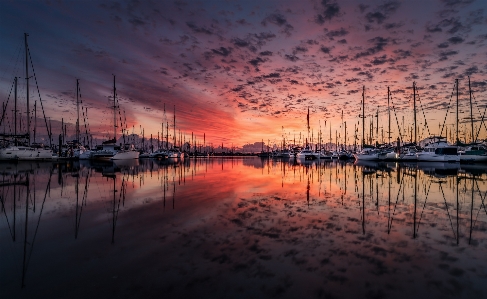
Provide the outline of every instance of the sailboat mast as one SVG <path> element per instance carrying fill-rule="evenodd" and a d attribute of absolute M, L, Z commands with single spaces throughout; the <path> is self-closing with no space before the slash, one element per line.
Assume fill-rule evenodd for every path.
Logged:
<path fill-rule="evenodd" d="M 34 104 L 34 120 L 33 137 L 33 142 L 36 143 L 36 130 L 37 124 L 36 119 L 37 121 L 37 110 L 36 105 L 37 101 L 35 101 Z"/>
<path fill-rule="evenodd" d="M 415 82 L 413 82 L 413 106 L 414 124 L 414 143 L 416 146 L 417 142 L 417 127 L 416 110 L 416 89 Z"/>
<path fill-rule="evenodd" d="M 458 79 L 456 79 L 456 141 L 458 144 L 459 140 L 459 107 L 459 103 L 458 99 L 459 95 L 458 84 Z"/>
<path fill-rule="evenodd" d="M 391 142 L 391 123 L 390 106 L 390 89 L 388 86 L 388 144 L 392 143 Z"/>
<path fill-rule="evenodd" d="M 27 40 L 28 34 L 24 32 L 25 46 L 25 54 L 26 82 L 26 93 L 27 113 L 27 122 L 28 144 L 30 147 L 30 117 L 29 88 L 29 82 L 28 63 L 28 45 Z"/>
<path fill-rule="evenodd" d="M 363 86 L 362 101 L 362 148 L 364 147 L 365 143 L 365 108 L 364 101 L 365 103 L 365 86 Z"/>
<path fill-rule="evenodd" d="M 173 114 L 174 120 L 174 140 L 173 149 L 176 145 L 176 124 L 175 109 L 175 104 L 174 106 L 174 116 Z"/>
<path fill-rule="evenodd" d="M 471 88 L 470 77 L 468 77 L 469 81 L 469 89 L 470 107 L 470 113 L 471 125 L 472 139 L 472 143 L 474 143 L 475 142 L 474 131 L 473 117 L 472 102 L 472 93 Z"/>
<path fill-rule="evenodd" d="M 114 131 L 114 143 L 116 143 L 116 129 L 117 125 L 116 116 L 116 89 L 115 80 L 116 78 L 114 74 L 113 76 L 113 104 L 114 128 L 113 127 Z"/>
<path fill-rule="evenodd" d="M 17 89 L 18 77 L 15 77 L 14 80 L 15 84 L 14 91 L 14 135 L 17 135 Z M 15 138 L 17 138 L 16 136 Z"/>
<path fill-rule="evenodd" d="M 80 115 L 79 108 L 79 79 L 76 79 L 76 96 L 77 110 L 77 114 L 76 131 L 76 139 L 79 144 L 80 137 L 79 120 L 79 113 Z"/>

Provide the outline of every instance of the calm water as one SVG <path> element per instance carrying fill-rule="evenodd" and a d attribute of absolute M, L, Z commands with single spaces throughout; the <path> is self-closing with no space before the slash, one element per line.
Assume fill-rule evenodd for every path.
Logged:
<path fill-rule="evenodd" d="M 258 298 L 262 297 L 313 298 L 487 298 L 487 266 L 486 166 L 426 163 L 422 164 L 311 162 L 276 161 L 257 158 L 211 158 L 172 163 L 145 160 L 127 163 L 36 163 L 0 164 L 0 298 L 191 298 Z"/>

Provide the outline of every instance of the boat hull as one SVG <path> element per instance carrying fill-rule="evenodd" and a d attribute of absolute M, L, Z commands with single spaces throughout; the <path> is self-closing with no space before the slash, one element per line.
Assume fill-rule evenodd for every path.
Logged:
<path fill-rule="evenodd" d="M 119 151 L 110 159 L 113 160 L 123 160 L 138 159 L 140 154 L 138 151 Z"/>
<path fill-rule="evenodd" d="M 354 154 L 355 159 L 361 161 L 359 160 L 368 161 L 378 161 L 379 159 L 378 154 L 374 153 L 375 154 Z"/>
<path fill-rule="evenodd" d="M 34 148 L 24 147 L 8 147 L 6 148 L 0 149 L 0 160 L 23 160 L 27 161 L 36 160 L 54 160 L 54 155 L 51 150 Z"/>
<path fill-rule="evenodd" d="M 460 155 L 460 162 L 466 162 L 464 163 L 473 162 L 487 162 L 487 155 L 470 155 L 466 154 L 468 155 Z"/>
<path fill-rule="evenodd" d="M 460 156 L 458 155 L 448 155 L 428 154 L 424 154 L 418 153 L 417 156 L 417 161 L 424 162 L 422 161 L 431 162 L 460 162 Z"/>

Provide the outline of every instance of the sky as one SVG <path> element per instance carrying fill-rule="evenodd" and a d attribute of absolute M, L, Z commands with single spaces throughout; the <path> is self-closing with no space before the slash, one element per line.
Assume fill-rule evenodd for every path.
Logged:
<path fill-rule="evenodd" d="M 60 133 L 60 119 L 68 124 L 68 131 L 73 133 L 76 120 L 76 78 L 80 83 L 82 106 L 88 109 L 87 122 L 93 136 L 101 138 L 113 136 L 113 116 L 110 102 L 115 74 L 120 109 L 130 133 L 156 135 L 164 121 L 173 130 L 174 110 L 176 117 L 176 130 L 190 139 L 191 132 L 201 141 L 204 133 L 207 143 L 239 146 L 260 141 L 280 143 L 282 139 L 317 138 L 319 130 L 326 141 L 338 134 L 342 144 L 347 123 L 347 143 L 353 143 L 354 127 L 361 140 L 362 91 L 365 87 L 365 135 L 370 137 L 370 121 L 374 121 L 373 136 L 380 141 L 387 140 L 389 110 L 391 114 L 391 138 L 409 140 L 413 123 L 413 81 L 417 86 L 418 138 L 439 133 L 455 139 L 456 103 L 455 79 L 459 80 L 459 99 L 460 139 L 470 141 L 471 131 L 468 81 L 470 76 L 473 103 L 474 133 L 480 138 L 487 138 L 487 126 L 480 121 L 487 103 L 487 47 L 487 4 L 485 0 L 336 1 L 332 0 L 276 1 L 225 1 L 221 0 L 185 1 L 3 1 L 0 6 L 0 101 L 6 103 L 12 88 L 13 76 L 19 76 L 19 101 L 25 100 L 24 32 L 28 33 L 29 48 L 45 113 L 51 121 L 54 136 Z M 31 101 L 38 100 L 37 90 L 31 78 Z M 308 134 L 307 121 L 308 108 L 310 127 Z M 388 111 L 388 86 L 391 94 Z M 12 108 L 7 108 L 7 116 L 11 116 Z"/>

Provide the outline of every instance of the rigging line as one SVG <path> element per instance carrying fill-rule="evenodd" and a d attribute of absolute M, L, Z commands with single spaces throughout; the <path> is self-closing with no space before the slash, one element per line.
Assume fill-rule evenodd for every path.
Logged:
<path fill-rule="evenodd" d="M 476 185 L 481 199 L 481 204 L 477 213 L 477 215 L 473 224 L 472 227 L 474 227 L 478 219 L 478 217 L 482 208 L 483 206 L 485 211 L 487 215 L 487 210 L 485 210 L 485 206 L 484 201 L 487 196 L 487 191 L 482 197 L 482 192 L 481 192 L 477 181 L 475 180 Z"/>
<path fill-rule="evenodd" d="M 427 125 L 427 120 L 425 114 L 422 104 L 421 99 L 420 101 L 419 92 L 418 94 L 418 102 L 419 100 L 421 110 L 423 114 L 424 120 L 425 118 L 425 125 L 428 131 L 429 136 L 431 136 L 431 135 L 428 124 Z M 417 92 L 417 89 L 416 90 Z"/>
<path fill-rule="evenodd" d="M 2 116 L 0 120 L 0 126 L 1 126 L 4 120 L 7 109 L 7 106 L 13 89 L 15 84 L 15 79 L 12 83 L 7 100 L 5 104 L 6 105 L 2 107 L 3 111 L 2 112 Z"/>
<path fill-rule="evenodd" d="M 477 140 L 481 130 L 482 126 L 483 123 L 484 127 L 486 127 L 487 130 L 487 126 L 485 124 L 484 119 L 485 121 L 485 117 L 487 110 L 487 105 L 485 105 L 484 111 L 481 118 L 481 122 L 475 138 L 475 140 Z M 474 94 L 473 96 L 473 92 L 472 90 L 472 95 L 476 101 Z M 477 107 L 477 108 L 480 114 L 480 110 L 478 106 Z"/>
<path fill-rule="evenodd" d="M 392 108 L 395 116 L 399 134 L 400 141 L 401 143 L 403 139 L 402 137 L 401 130 L 397 116 L 395 108 L 393 101 L 392 94 L 393 93 L 389 91 L 391 101 L 392 105 Z M 389 134 L 390 137 L 390 132 L 388 132 Z M 389 129 L 390 131 L 390 128 Z"/>
<path fill-rule="evenodd" d="M 3 210 L 7 223 L 9 230 L 10 233 L 13 240 L 15 241 L 14 234 L 12 231 L 12 229 L 10 225 L 10 222 L 6 213 L 6 210 L 4 205 L 5 205 L 3 201 L 2 202 Z M 10 186 L 7 186 L 7 189 L 6 194 L 10 193 L 9 192 Z M 15 193 L 15 188 L 14 191 Z M 15 205 L 15 202 L 14 203 Z"/>
<path fill-rule="evenodd" d="M 49 139 L 50 146 L 52 146 L 52 133 L 49 128 L 43 105 L 37 80 L 33 63 L 30 52 L 30 49 L 28 48 L 29 59 L 30 59 L 33 75 L 38 93 L 39 98 L 41 105 L 42 110 L 47 131 Z"/>
<path fill-rule="evenodd" d="M 425 195 L 425 200 L 422 211 L 420 215 L 420 217 L 418 221 L 418 228 L 416 232 L 418 233 L 419 231 L 419 229 L 423 213 L 425 208 L 429 193 L 431 185 L 432 185 L 431 181 L 429 181 L 429 183 L 427 191 Z"/>
<path fill-rule="evenodd" d="M 484 210 L 487 216 L 487 211 L 484 201 L 487 196 L 487 190 L 486 193 L 485 193 L 483 198 L 481 195 L 482 200 L 482 204 L 484 208 Z M 479 191 L 480 193 L 480 190 Z"/>
<path fill-rule="evenodd" d="M 395 214 L 395 213 L 397 206 L 400 194 L 401 194 L 401 190 L 403 186 L 404 176 L 402 176 L 398 192 L 396 198 L 396 204 L 395 202 L 393 213 L 391 217 L 390 224 L 388 219 L 388 231 L 390 232 L 392 228 L 393 217 Z"/>
<path fill-rule="evenodd" d="M 398 127 L 399 136 L 401 143 L 403 139 L 402 137 L 401 130 L 397 116 L 395 108 L 394 104 L 392 108 L 396 119 L 396 122 L 398 126 Z"/>
<path fill-rule="evenodd" d="M 447 110 L 442 127 L 439 135 L 442 136 L 442 133 L 444 129 L 445 125 L 449 110 L 451 107 L 451 100 L 452 100 L 455 89 L 455 87 L 457 83 L 458 82 L 456 82 L 453 87 L 449 103 L 447 109 Z"/>
<path fill-rule="evenodd" d="M 17 51 L 17 56 L 15 60 L 14 66 L 10 68 L 11 64 L 9 65 L 9 69 L 5 68 L 3 73 L 1 77 L 4 77 L 6 73 L 7 74 L 16 74 L 20 64 L 19 65 L 19 60 L 21 60 L 22 49 L 23 45 L 23 39 L 21 39 L 18 44 Z M 15 56 L 13 58 L 11 55 L 10 60 L 11 63 L 13 61 Z"/>
<path fill-rule="evenodd" d="M 456 240 L 457 237 L 454 229 L 453 226 L 451 218 L 446 200 L 443 189 L 440 181 L 439 183 L 440 189 L 442 193 L 443 199 L 444 199 L 445 205 L 450 222 L 453 234 L 454 234 Z"/>
<path fill-rule="evenodd" d="M 31 243 L 31 247 L 28 259 L 27 258 L 26 269 L 27 269 L 30 263 L 31 258 L 34 246 L 34 244 L 38 231 L 43 210 L 46 199 L 47 198 L 48 190 L 50 190 L 50 187 L 52 175 L 54 171 L 54 167 L 53 167 L 50 172 L 50 175 L 46 189 L 42 205 L 41 206 L 41 207 L 37 224 L 35 232 Z"/>

